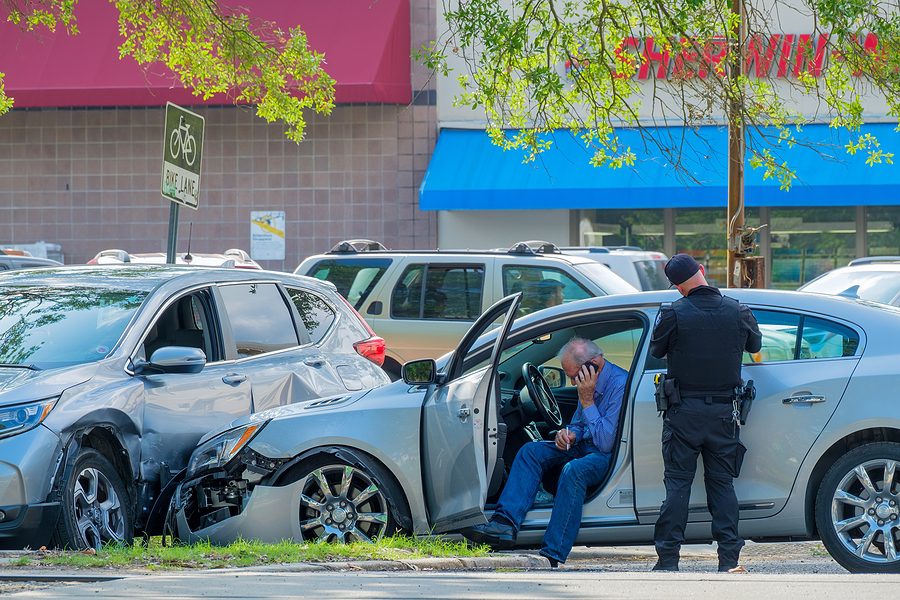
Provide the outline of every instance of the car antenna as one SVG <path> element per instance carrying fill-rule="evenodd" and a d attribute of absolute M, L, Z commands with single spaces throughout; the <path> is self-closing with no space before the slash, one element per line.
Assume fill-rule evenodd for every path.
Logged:
<path fill-rule="evenodd" d="M 183 258 L 187 262 L 192 261 L 192 257 L 190 253 L 191 242 L 192 236 L 192 221 L 189 224 L 189 236 L 188 240 L 187 251 Z"/>

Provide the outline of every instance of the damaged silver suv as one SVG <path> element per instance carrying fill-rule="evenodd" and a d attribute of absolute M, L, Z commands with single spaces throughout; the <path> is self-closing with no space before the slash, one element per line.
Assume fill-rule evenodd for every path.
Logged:
<path fill-rule="evenodd" d="M 379 366 L 384 357 L 384 344 L 326 282 L 286 274 L 261 271 L 144 265 L 76 267 L 11 272 L 0 276 L 0 548 L 54 546 L 74 548 L 98 547 L 107 542 L 128 542 L 138 530 L 154 534 L 153 504 L 169 505 L 160 497 L 173 473 L 182 469 L 203 433 L 254 412 L 326 396 L 378 386 L 389 380 Z"/>

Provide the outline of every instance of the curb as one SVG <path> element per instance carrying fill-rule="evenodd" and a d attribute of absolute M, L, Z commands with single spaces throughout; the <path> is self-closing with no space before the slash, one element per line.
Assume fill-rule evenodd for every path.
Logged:
<path fill-rule="evenodd" d="M 216 569 L 215 572 L 301 572 L 324 571 L 447 571 L 513 569 L 550 569 L 549 561 L 540 555 L 506 555 L 482 557 L 464 557 L 430 558 L 403 560 L 380 560 L 298 563 L 264 566 L 246 567 L 231 569 Z"/>
<path fill-rule="evenodd" d="M 0 575 L 0 581 L 86 582 L 96 582 L 146 576 L 150 577 L 207 573 L 297 573 L 304 572 L 421 571 L 487 571 L 501 569 L 550 569 L 549 560 L 539 555 L 504 555 L 483 557 L 455 557 L 400 560 L 377 560 L 292 563 L 216 569 L 184 569 L 152 571 L 119 571 L 114 573 L 87 570 L 25 571 L 7 572 Z"/>

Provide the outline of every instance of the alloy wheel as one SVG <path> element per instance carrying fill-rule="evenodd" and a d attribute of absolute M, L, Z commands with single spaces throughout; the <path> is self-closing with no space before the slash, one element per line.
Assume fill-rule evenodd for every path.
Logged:
<path fill-rule="evenodd" d="M 75 481 L 72 499 L 77 531 L 85 547 L 98 549 L 107 542 L 124 542 L 126 528 L 125 523 L 126 514 L 113 485 L 104 473 L 96 468 L 91 467 L 81 470 Z"/>
<path fill-rule="evenodd" d="M 381 489 L 365 471 L 349 465 L 335 464 L 317 468 L 306 476 L 301 489 L 300 502 L 300 528 L 305 541 L 351 542 L 355 541 L 372 542 L 384 534 L 388 523 L 388 506 L 385 495 Z"/>
<path fill-rule="evenodd" d="M 879 564 L 890 564 L 900 562 L 900 487 L 897 480 L 898 461 L 887 459 L 875 459 L 860 464 L 846 474 L 836 488 L 831 501 L 831 521 L 839 541 L 847 551 L 868 562 Z"/>

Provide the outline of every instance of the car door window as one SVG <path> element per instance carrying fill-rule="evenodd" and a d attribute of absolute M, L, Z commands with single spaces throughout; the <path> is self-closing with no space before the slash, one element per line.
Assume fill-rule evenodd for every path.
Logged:
<path fill-rule="evenodd" d="M 197 348 L 203 350 L 208 362 L 223 360 L 219 340 L 211 325 L 211 306 L 209 290 L 200 290 L 181 297 L 171 303 L 167 307 L 155 320 L 147 332 L 139 354 L 140 358 L 150 358 L 157 348 L 167 346 L 179 346 Z"/>
<path fill-rule="evenodd" d="M 834 322 L 819 318 L 807 316 L 803 318 L 801 339 L 803 347 L 808 349 L 808 356 L 801 356 L 801 358 L 833 358 L 851 356 L 855 355 L 859 346 L 859 336 L 855 331 L 848 327 Z"/>
<path fill-rule="evenodd" d="M 432 319 L 462 321 L 473 321 L 481 314 L 484 282 L 485 265 L 481 264 L 418 264 L 408 266 L 393 289 L 391 297 L 391 316 L 397 318 Z"/>
<path fill-rule="evenodd" d="M 241 358 L 279 350 L 299 345 L 299 341 L 289 308 L 276 284 L 239 284 L 221 286 L 220 291 L 224 304 L 225 312 L 231 325 L 237 356 Z"/>
<path fill-rule="evenodd" d="M 382 258 L 380 259 L 354 259 L 326 260 L 318 262 L 309 270 L 308 275 L 335 284 L 339 293 L 346 298 L 358 311 L 368 297 L 391 264 L 391 259 Z"/>
<path fill-rule="evenodd" d="M 563 303 L 592 297 L 591 293 L 569 275 L 562 270 L 549 267 L 518 265 L 504 265 L 502 269 L 503 296 L 519 292 L 523 294 L 519 314 L 526 314 L 545 308 Z"/>
<path fill-rule="evenodd" d="M 756 353 L 744 353 L 744 363 L 763 362 L 772 362 L 853 356 L 859 346 L 859 336 L 854 330 L 844 325 L 824 319 L 792 313 L 763 310 L 753 310 L 762 334 L 762 343 L 760 351 Z"/>
<path fill-rule="evenodd" d="M 298 288 L 286 287 L 288 294 L 297 310 L 302 324 L 308 333 L 309 339 L 312 343 L 317 343 L 323 339 L 335 320 L 335 310 L 322 298 L 316 294 Z"/>

